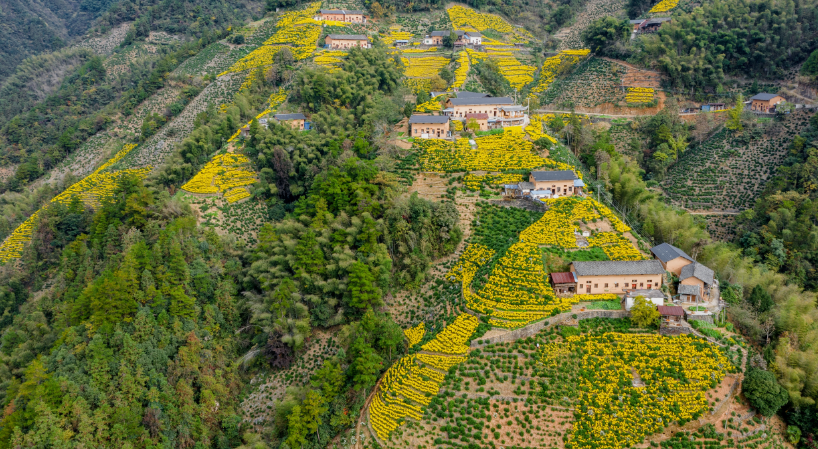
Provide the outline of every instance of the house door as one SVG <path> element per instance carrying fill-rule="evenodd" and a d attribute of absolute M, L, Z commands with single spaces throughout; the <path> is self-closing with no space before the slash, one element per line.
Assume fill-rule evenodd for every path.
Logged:
<path fill-rule="evenodd" d="M 586 291 L 589 295 L 591 292 L 591 286 L 586 286 Z"/>
<path fill-rule="evenodd" d="M 652 284 L 647 284 L 647 289 L 650 290 L 652 286 Z"/>
<path fill-rule="evenodd" d="M 637 285 L 636 284 L 632 284 L 632 289 L 636 289 L 637 287 Z"/>

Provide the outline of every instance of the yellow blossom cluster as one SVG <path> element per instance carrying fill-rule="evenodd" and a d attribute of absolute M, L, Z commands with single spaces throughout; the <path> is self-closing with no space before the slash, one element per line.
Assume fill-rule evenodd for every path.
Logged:
<path fill-rule="evenodd" d="M 396 53 L 405 53 L 409 54 L 420 53 L 426 53 L 437 52 L 438 48 L 436 47 L 431 47 L 427 49 L 402 49 L 395 52 Z"/>
<path fill-rule="evenodd" d="M 547 343 L 538 350 L 539 363 L 550 366 L 567 362 L 571 354 L 581 354 L 580 369 L 582 373 L 594 373 L 582 376 L 579 382 L 579 397 L 576 418 L 569 433 L 572 447 L 578 449 L 614 449 L 637 446 L 647 436 L 667 428 L 670 424 L 694 420 L 708 411 L 707 390 L 716 386 L 727 372 L 736 370 L 717 346 L 692 336 L 685 335 L 670 337 L 653 334 L 629 334 L 608 333 L 594 336 L 586 335 L 569 337 L 564 341 Z M 634 386 L 631 381 L 635 370 L 644 382 L 644 386 Z"/>
<path fill-rule="evenodd" d="M 279 46 L 261 46 L 239 60 L 224 72 L 223 72 L 218 76 L 222 76 L 230 73 L 234 73 L 266 66 L 272 65 L 274 57 L 281 47 Z"/>
<path fill-rule="evenodd" d="M 440 101 L 443 99 L 444 95 L 439 95 L 424 103 L 418 104 L 415 108 L 415 112 L 426 113 L 437 111 L 441 111 L 441 106 Z"/>
<path fill-rule="evenodd" d="M 660 13 L 667 12 L 675 8 L 678 4 L 680 0 L 663 0 L 653 6 L 649 13 Z"/>
<path fill-rule="evenodd" d="M 589 245 L 593 247 L 601 247 L 610 260 L 643 260 L 641 253 L 636 249 L 628 239 L 616 233 L 603 232 L 593 235 L 588 238 Z"/>
<path fill-rule="evenodd" d="M 380 38 L 383 43 L 388 46 L 393 44 L 397 40 L 412 40 L 413 34 L 409 32 L 399 31 L 390 30 L 388 34 L 381 34 Z"/>
<path fill-rule="evenodd" d="M 210 194 L 223 193 L 235 188 L 246 186 L 255 183 L 256 179 L 255 173 L 241 167 L 249 163 L 249 159 L 243 155 L 238 155 L 230 153 L 226 153 L 214 156 L 192 179 L 182 186 L 183 190 L 193 193 L 202 194 Z"/>
<path fill-rule="evenodd" d="M 463 126 L 463 122 L 460 120 L 452 120 L 451 124 L 452 126 L 452 130 L 458 132 L 459 132 L 463 131 L 464 127 Z"/>
<path fill-rule="evenodd" d="M 256 80 L 257 76 L 257 72 L 254 70 L 250 71 L 249 71 L 240 87 L 239 91 L 247 90 L 251 88 L 254 81 Z"/>
<path fill-rule="evenodd" d="M 472 64 L 484 59 L 491 58 L 496 61 L 501 73 L 515 90 L 519 90 L 534 79 L 533 75 L 537 67 L 522 64 L 514 57 L 512 53 L 507 51 L 501 52 L 485 53 L 468 49 L 466 50 Z"/>
<path fill-rule="evenodd" d="M 630 231 L 632 229 L 623 222 L 606 206 L 591 198 L 595 206 L 603 216 L 609 220 L 614 227 L 616 231 L 621 233 Z"/>
<path fill-rule="evenodd" d="M 112 166 L 118 162 L 128 154 L 132 150 L 138 146 L 135 144 L 125 144 L 122 149 L 109 160 L 105 163 L 96 169 L 92 174 L 98 173 Z"/>
<path fill-rule="evenodd" d="M 409 342 L 409 347 L 413 346 L 421 341 L 425 333 L 425 326 L 423 321 L 414 327 L 410 328 L 404 330 L 404 334 Z"/>
<path fill-rule="evenodd" d="M 462 87 L 466 80 L 470 66 L 469 61 L 469 55 L 465 52 L 460 52 L 457 61 L 458 67 L 454 72 L 454 78 L 450 87 L 449 86 L 449 90 Z"/>
<path fill-rule="evenodd" d="M 572 196 L 555 199 L 549 199 L 545 201 L 550 207 L 537 222 L 520 233 L 520 241 L 542 245 L 551 245 L 566 248 L 577 248 L 575 233 L 578 229 L 574 222 L 589 221 L 595 218 L 602 218 L 594 209 L 593 201 L 580 197 Z"/>
<path fill-rule="evenodd" d="M 230 203 L 234 203 L 238 201 L 251 196 L 250 192 L 246 188 L 240 187 L 242 188 L 237 188 L 230 191 L 224 194 L 224 198 Z"/>
<path fill-rule="evenodd" d="M 50 204 L 57 203 L 64 205 L 69 205 L 74 197 L 78 197 L 84 204 L 97 208 L 101 206 L 102 201 L 111 197 L 120 179 L 125 175 L 134 176 L 144 179 L 153 168 L 149 166 L 144 168 L 123 170 L 110 173 L 99 173 L 100 169 L 72 185 L 30 216 L 27 220 L 20 224 L 0 246 L 0 264 L 21 257 L 24 244 L 30 241 L 40 215 Z"/>
<path fill-rule="evenodd" d="M 553 300 L 554 294 L 545 271 L 539 246 L 535 244 L 518 242 L 511 246 L 503 256 L 497 261 L 486 283 L 478 293 L 482 297 L 508 305 L 545 305 Z"/>
<path fill-rule="evenodd" d="M 416 95 L 422 91 L 429 92 L 431 89 L 431 83 L 430 79 L 426 78 L 405 78 L 402 83 L 408 88 Z"/>
<path fill-rule="evenodd" d="M 477 318 L 466 314 L 462 314 L 422 348 L 442 354 L 413 354 L 402 357 L 386 371 L 372 400 L 369 411 L 370 422 L 374 431 L 380 439 L 385 441 L 406 417 L 421 420 L 423 410 L 431 401 L 432 397 L 438 393 L 445 376 L 445 371 L 454 366 L 465 361 L 468 350 L 467 343 L 477 326 Z M 418 343 L 422 335 L 413 344 Z M 412 338 L 407 335 L 411 342 Z"/>
<path fill-rule="evenodd" d="M 422 349 L 431 352 L 454 355 L 462 355 L 468 353 L 468 347 L 467 342 L 478 325 L 478 319 L 472 315 L 468 314 L 461 314 L 432 340 L 422 346 Z"/>
<path fill-rule="evenodd" d="M 530 123 L 525 129 L 526 133 L 527 133 L 529 138 L 532 142 L 537 140 L 541 138 L 545 138 L 551 142 L 552 144 L 557 142 L 557 140 L 544 132 L 544 121 L 542 115 L 534 114 L 529 115 Z"/>
<path fill-rule="evenodd" d="M 642 103 L 649 103 L 653 101 L 655 92 L 652 88 L 631 87 L 627 89 L 626 98 L 626 103 L 633 103 L 637 104 Z"/>
<path fill-rule="evenodd" d="M 530 90 L 534 93 L 540 93 L 545 92 L 558 75 L 566 71 L 571 66 L 576 64 L 587 57 L 591 51 L 587 49 L 579 50 L 564 50 L 555 56 L 546 59 L 540 72 L 540 78 L 538 84 Z"/>
<path fill-rule="evenodd" d="M 449 270 L 444 277 L 452 282 L 459 281 L 465 286 L 470 284 L 478 268 L 488 262 L 494 256 L 495 251 L 481 244 L 470 244 L 459 258 L 457 263 Z"/>
<path fill-rule="evenodd" d="M 504 133 L 475 138 L 476 148 L 472 148 L 467 139 L 458 139 L 455 143 L 438 139 L 426 139 L 415 142 L 421 151 L 420 162 L 423 171 L 448 172 L 481 170 L 494 172 L 522 169 L 532 169 L 543 165 L 544 159 L 536 155 L 532 150 L 533 144 L 525 139 L 525 134 L 519 129 L 507 128 Z"/>
<path fill-rule="evenodd" d="M 524 176 L 517 174 L 491 174 L 477 175 L 469 173 L 470 174 L 465 175 L 463 181 L 467 188 L 471 190 L 480 190 L 482 185 L 498 185 L 518 183 L 519 182 L 524 181 Z"/>
<path fill-rule="evenodd" d="M 472 9 L 464 7 L 456 4 L 447 10 L 450 19 L 455 29 L 466 29 L 470 27 L 480 31 L 491 29 L 503 33 L 509 33 L 514 31 L 514 27 L 498 16 L 490 14 L 486 14 L 480 13 Z"/>
<path fill-rule="evenodd" d="M 444 57 L 434 56 L 430 56 L 426 57 L 421 57 L 401 58 L 405 66 L 404 74 L 408 77 L 417 78 L 430 78 L 437 74 L 440 70 L 449 63 L 449 59 Z"/>

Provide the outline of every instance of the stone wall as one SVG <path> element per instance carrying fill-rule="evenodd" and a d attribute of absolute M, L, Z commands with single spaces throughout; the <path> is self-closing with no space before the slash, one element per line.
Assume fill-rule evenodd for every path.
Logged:
<path fill-rule="evenodd" d="M 684 326 L 676 327 L 660 327 L 659 331 L 660 335 L 667 336 L 672 336 L 692 333 L 692 328 Z"/>
<path fill-rule="evenodd" d="M 686 319 L 688 322 L 693 321 L 701 321 L 710 323 L 714 323 L 714 320 L 713 315 L 702 315 L 686 314 Z"/>
<path fill-rule="evenodd" d="M 623 310 L 592 310 L 583 312 L 567 312 L 550 317 L 542 321 L 537 322 L 516 330 L 511 331 L 505 334 L 485 339 L 476 339 L 471 342 L 470 348 L 478 348 L 489 344 L 505 342 L 511 342 L 532 336 L 545 329 L 558 325 L 576 325 L 576 321 L 585 319 L 600 318 L 624 318 L 630 316 L 630 312 Z M 576 320 L 572 317 L 576 314 Z M 479 345 L 478 341 L 483 341 Z"/>

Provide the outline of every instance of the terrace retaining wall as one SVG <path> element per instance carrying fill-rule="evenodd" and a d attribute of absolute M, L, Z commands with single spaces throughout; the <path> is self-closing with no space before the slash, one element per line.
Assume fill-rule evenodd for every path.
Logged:
<path fill-rule="evenodd" d="M 550 317 L 546 319 L 509 332 L 504 334 L 493 337 L 473 340 L 470 345 L 471 348 L 478 348 L 490 344 L 515 341 L 535 335 L 545 329 L 558 325 L 577 325 L 577 321 L 585 319 L 600 318 L 624 318 L 630 316 L 630 312 L 623 310 L 592 310 L 583 312 L 566 312 Z M 572 317 L 576 314 L 576 320 Z M 483 341 L 479 345 L 478 341 Z"/>

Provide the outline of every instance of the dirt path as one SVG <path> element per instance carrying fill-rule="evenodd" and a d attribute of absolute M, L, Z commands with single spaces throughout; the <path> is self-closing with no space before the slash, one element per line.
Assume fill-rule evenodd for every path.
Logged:
<path fill-rule="evenodd" d="M 659 76 L 663 75 L 661 73 L 656 71 L 640 67 L 634 65 L 620 60 L 609 58 L 608 57 L 596 56 L 601 59 L 617 64 L 632 70 L 644 72 L 648 72 Z"/>
<path fill-rule="evenodd" d="M 722 211 L 713 211 L 699 210 L 693 211 L 685 209 L 689 214 L 694 215 L 723 215 L 727 216 L 738 215 L 740 214 L 740 212 Z"/>

